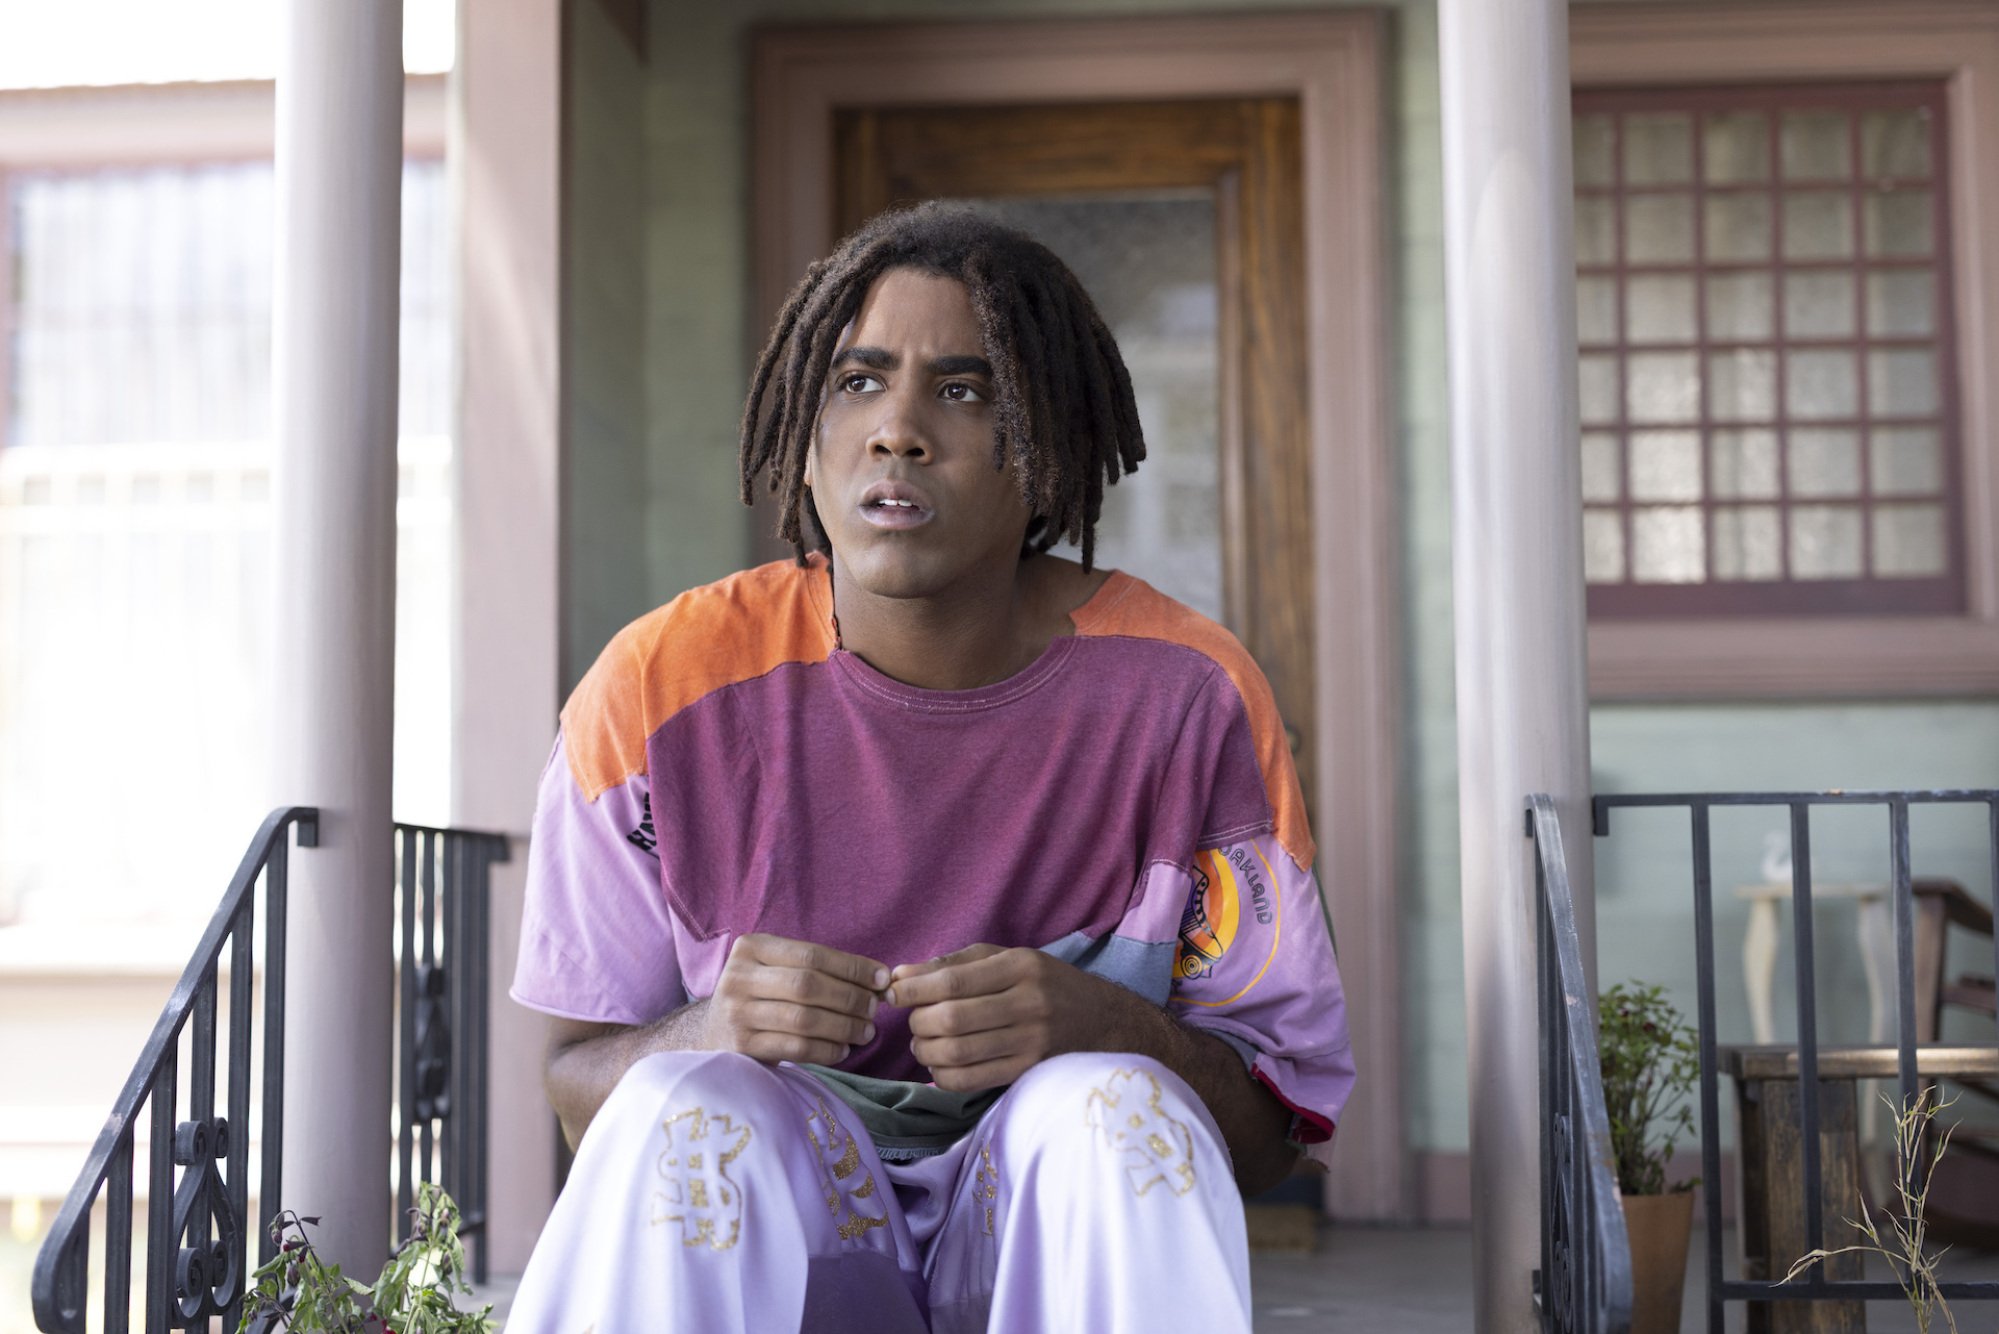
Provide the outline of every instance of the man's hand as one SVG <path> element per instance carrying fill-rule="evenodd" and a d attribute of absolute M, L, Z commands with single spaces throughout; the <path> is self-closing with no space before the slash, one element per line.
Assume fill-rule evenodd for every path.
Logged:
<path fill-rule="evenodd" d="M 570 1144 L 575 1146 L 620 1079 L 639 1060 L 662 1051 L 727 1050 L 769 1062 L 788 1060 L 833 1064 L 874 1036 L 873 1018 L 890 974 L 880 962 L 830 948 L 769 935 L 748 935 L 734 941 L 713 994 L 644 1025 L 622 1026 L 563 1019 L 552 1019 L 543 1082 Z"/>
<path fill-rule="evenodd" d="M 771 935 L 740 936 L 733 944 L 712 995 L 705 1004 L 703 1048 L 733 1051 L 767 1062 L 788 1061 L 835 1065 L 855 1047 L 874 1038 L 878 993 L 889 983 L 889 970 L 879 962 L 831 948 Z"/>
<path fill-rule="evenodd" d="M 978 944 L 938 959 L 895 968 L 886 1002 L 910 1008 L 911 1051 L 941 1089 L 972 1091 L 1009 1084 L 1043 1059 L 1073 1051 L 1122 1049 L 1118 1035 L 1129 1032 L 1131 1006 L 1153 1008 L 1133 992 L 1088 974 L 1039 950 Z"/>

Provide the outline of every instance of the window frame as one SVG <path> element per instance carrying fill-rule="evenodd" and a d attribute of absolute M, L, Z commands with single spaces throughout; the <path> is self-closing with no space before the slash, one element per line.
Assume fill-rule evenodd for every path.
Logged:
<path fill-rule="evenodd" d="M 276 85 L 270 80 L 0 90 L 0 257 L 13 255 L 12 210 L 6 206 L 9 176 L 19 173 L 272 161 L 276 150 Z M 443 158 L 446 150 L 447 75 L 406 76 L 402 119 L 405 158 Z M 13 380 L 10 363 L 15 305 L 13 265 L 0 262 L 0 448 L 12 409 Z"/>
<path fill-rule="evenodd" d="M 14 243 L 10 185 L 15 176 L 273 162 L 276 154 L 276 85 L 267 79 L 232 81 L 0 90 L 0 258 L 0 349 L 0 427 L 11 420 L 14 387 L 13 342 L 16 318 Z M 405 76 L 401 132 L 405 160 L 446 161 L 449 76 L 440 73 Z M 100 462 L 137 473 L 136 455 L 119 445 L 21 445 L 38 462 L 55 454 L 72 454 L 86 468 Z M 20 592 L 14 570 L 0 567 L 0 625 Z M 132 956 L 113 971 L 148 972 L 159 966 L 179 966 L 178 959 Z M 11 450 L 0 433 L 0 455 Z"/>
<path fill-rule="evenodd" d="M 1591 695 L 1594 700 L 1937 696 L 1999 694 L 1999 369 L 1999 252 L 1981 255 L 1977 237 L 1999 234 L 1999 39 L 1999 11 L 1976 0 L 1916 0 L 1887 8 L 1849 0 L 1818 0 L 1779 8 L 1716 4 L 1579 6 L 1571 10 L 1571 83 L 1590 91 L 1664 85 L 1691 87 L 1810 81 L 1943 80 L 1950 124 L 1947 164 L 1959 428 L 1956 491 L 1960 509 L 1965 610 L 1953 615 L 1788 615 L 1591 620 L 1588 631 Z"/>

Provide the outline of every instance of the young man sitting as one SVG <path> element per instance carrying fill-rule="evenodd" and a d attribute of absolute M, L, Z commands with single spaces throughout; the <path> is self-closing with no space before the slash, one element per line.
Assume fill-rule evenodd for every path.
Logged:
<path fill-rule="evenodd" d="M 1128 575 L 1093 569 L 1093 533 L 1104 491 L 1144 455 L 1133 395 L 1117 346 L 1074 276 L 1042 245 L 964 210 L 929 206 L 879 217 L 810 270 L 781 312 L 750 389 L 741 438 L 744 494 L 766 473 L 797 561 L 764 566 L 684 594 L 617 635 L 570 700 L 540 792 L 515 998 L 555 1017 L 545 1086 L 579 1157 L 515 1299 L 514 1329 L 694 1331 L 1249 1330 L 1248 1268 L 1241 1197 L 1283 1179 L 1305 1145 L 1327 1142 L 1353 1076 L 1340 987 L 1294 769 L 1267 682 L 1228 632 Z M 1080 564 L 1047 553 L 1064 537 L 1080 546 Z"/>

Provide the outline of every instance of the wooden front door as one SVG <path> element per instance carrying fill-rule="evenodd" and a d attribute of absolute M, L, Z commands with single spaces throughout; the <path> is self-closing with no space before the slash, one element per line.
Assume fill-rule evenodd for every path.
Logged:
<path fill-rule="evenodd" d="M 1036 235 L 1067 262 L 1093 296 L 1126 355 L 1149 448 L 1144 467 L 1108 494 L 1098 540 L 1099 563 L 1127 569 L 1229 626 L 1271 679 L 1311 810 L 1317 787 L 1310 737 L 1314 736 L 1313 582 L 1300 113 L 1293 97 L 1045 106 L 843 109 L 834 113 L 834 225 L 842 235 L 891 205 L 935 198 L 964 200 Z"/>

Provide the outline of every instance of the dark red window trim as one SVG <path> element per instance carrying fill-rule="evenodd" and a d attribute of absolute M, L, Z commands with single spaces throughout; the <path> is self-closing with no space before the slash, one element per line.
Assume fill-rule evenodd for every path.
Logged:
<path fill-rule="evenodd" d="M 1617 377 L 1615 419 L 1585 421 L 1582 429 L 1617 437 L 1619 486 L 1616 502 L 1589 502 L 1587 512 L 1617 514 L 1623 543 L 1622 578 L 1588 585 L 1589 615 L 1603 619 L 1789 615 L 1952 615 L 1967 609 L 1964 519 L 1959 492 L 1962 428 L 1955 354 L 1946 103 L 1941 80 L 1576 90 L 1576 114 L 1612 114 L 1612 184 L 1576 187 L 1577 198 L 1611 198 L 1619 218 L 1624 200 L 1649 194 L 1688 195 L 1694 212 L 1693 257 L 1686 263 L 1635 263 L 1626 259 L 1624 229 L 1614 224 L 1611 263 L 1578 264 L 1579 275 L 1612 278 L 1616 301 L 1614 340 L 1581 344 L 1582 353 L 1612 356 Z M 1860 513 L 1861 569 L 1872 568 L 1874 494 L 1868 428 L 1893 425 L 1936 427 L 1944 494 L 1881 496 L 1882 503 L 1940 503 L 1944 511 L 1944 573 L 1933 577 L 1797 578 L 1789 571 L 1791 506 L 1829 504 Z M 1824 183 L 1851 198 L 1852 258 L 1796 261 L 1783 257 L 1781 197 L 1788 184 L 1781 175 L 1779 113 L 1798 110 L 1844 110 L 1852 119 L 1847 176 Z M 1703 517 L 1704 572 L 1713 571 L 1716 515 L 1744 503 L 1777 508 L 1779 577 L 1672 583 L 1634 581 L 1633 519 L 1643 509 L 1699 507 Z M 1925 109 L 1930 122 L 1931 255 L 1869 258 L 1866 252 L 1866 175 L 1858 113 L 1880 109 Z M 1629 418 L 1627 360 L 1633 352 L 1706 355 L 1742 348 L 1774 352 L 1774 416 L 1735 422 L 1713 414 L 1705 373 L 1699 380 L 1697 422 L 1633 423 Z M 1623 181 L 1623 116 L 1648 112 L 1690 112 L 1695 118 L 1692 176 L 1686 185 L 1636 186 Z M 1699 431 L 1699 498 L 1662 506 L 1631 500 L 1631 435 L 1635 430 Z M 1858 492 L 1841 498 L 1794 497 L 1788 484 L 1788 443 L 1793 429 L 1858 428 Z M 1789 414 L 1783 352 L 1815 349 L 1853 351 L 1857 413 L 1846 419 L 1793 419 Z M 1938 412 L 1924 416 L 1878 417 L 1869 411 L 1866 357 L 1871 350 L 1934 349 L 1938 368 Z M 1783 276 L 1806 271 L 1849 272 L 1855 277 L 1853 338 L 1785 338 Z M 1777 495 L 1767 500 L 1716 499 L 1709 478 L 1712 432 L 1742 426 L 1771 430 L 1776 438 Z M 1672 344 L 1628 343 L 1626 309 L 1629 278 L 1651 273 L 1694 277 L 1696 339 Z M 1765 181 L 1744 185 L 1709 185 L 1700 128 L 1711 114 L 1746 110 L 1770 113 Z M 1935 272 L 1935 332 L 1929 337 L 1869 336 L 1867 320 L 1869 274 L 1925 266 Z M 1772 281 L 1772 337 L 1752 340 L 1709 338 L 1705 275 L 1726 272 L 1768 273 Z M 1706 259 L 1705 202 L 1718 194 L 1767 197 L 1771 202 L 1769 261 L 1710 261 Z"/>

